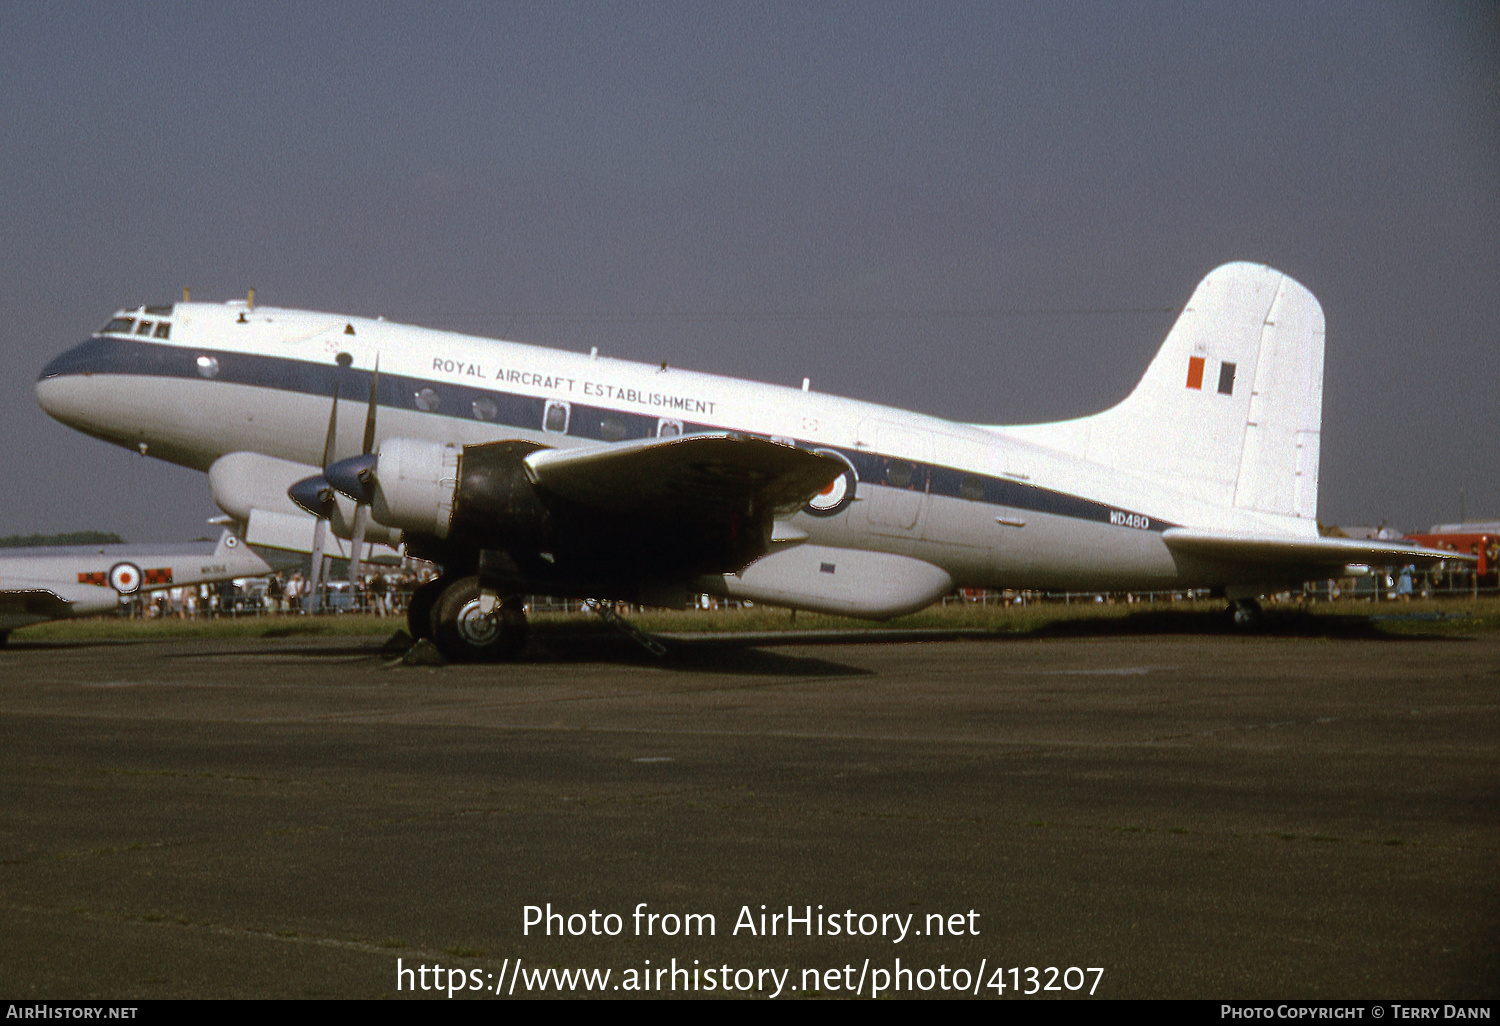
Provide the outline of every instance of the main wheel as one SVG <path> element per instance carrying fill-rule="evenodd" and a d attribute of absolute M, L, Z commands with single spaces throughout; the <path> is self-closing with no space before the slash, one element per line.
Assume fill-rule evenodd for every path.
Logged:
<path fill-rule="evenodd" d="M 1260 603 L 1254 599 L 1239 599 L 1231 602 L 1228 611 L 1232 624 L 1237 630 L 1249 632 L 1260 630 L 1264 625 L 1264 615 Z"/>
<path fill-rule="evenodd" d="M 431 611 L 431 638 L 444 657 L 454 662 L 504 661 L 515 658 L 525 644 L 527 633 L 526 619 L 519 599 L 508 599 L 496 605 L 488 615 L 482 611 L 478 578 L 471 576 L 454 580 L 445 587 Z"/>
<path fill-rule="evenodd" d="M 407 610 L 408 632 L 414 640 L 432 637 L 432 612 L 434 606 L 448 582 L 440 577 L 418 586 L 414 591 L 409 601 Z"/>

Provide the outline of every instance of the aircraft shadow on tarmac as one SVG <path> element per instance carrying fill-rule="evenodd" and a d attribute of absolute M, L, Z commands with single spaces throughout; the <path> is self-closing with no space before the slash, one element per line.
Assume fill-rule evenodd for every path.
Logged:
<path fill-rule="evenodd" d="M 660 656 L 647 651 L 629 638 L 602 626 L 595 628 L 536 629 L 518 659 L 511 662 L 466 665 L 503 674 L 509 667 L 599 664 L 658 668 L 671 671 L 781 677 L 843 677 L 868 675 L 874 671 L 822 658 L 775 651 L 775 647 L 809 642 L 777 640 L 773 635 L 726 635 L 689 638 L 662 638 L 666 652 Z M 403 632 L 384 640 L 350 638 L 341 643 L 328 639 L 305 639 L 283 646 L 235 639 L 223 647 L 163 653 L 162 659 L 239 661 L 250 659 L 364 661 L 395 672 L 417 668 L 467 664 L 447 664 L 439 658 L 410 662 L 405 657 L 413 642 Z M 822 639 L 822 644 L 841 644 L 849 641 L 842 636 Z M 85 643 L 47 643 L 46 647 L 76 647 Z M 863 632 L 849 632 L 850 639 Z"/>
<path fill-rule="evenodd" d="M 1196 635 L 1205 636 L 1375 640 L 1393 642 L 1424 640 L 1463 640 L 1452 635 L 1421 632 L 1397 633 L 1384 629 L 1382 625 L 1390 621 L 1440 622 L 1443 614 L 1410 616 L 1398 614 L 1316 614 L 1296 609 L 1267 611 L 1257 626 L 1249 629 L 1236 626 L 1225 613 L 1216 611 L 1174 610 L 1153 609 L 1121 616 L 1093 617 L 1054 621 L 1029 632 L 1009 635 L 1013 638 L 1039 638 Z"/>
<path fill-rule="evenodd" d="M 1057 620 L 1023 630 L 983 628 L 859 628 L 832 630 L 704 633 L 689 635 L 653 635 L 667 650 L 662 656 L 647 651 L 631 639 L 603 625 L 536 624 L 517 664 L 613 664 L 710 673 L 812 677 L 862 675 L 871 671 L 825 658 L 794 655 L 786 649 L 881 644 L 909 644 L 959 640 L 994 643 L 1075 638 L 1200 636 L 1369 640 L 1386 642 L 1467 640 L 1461 635 L 1423 631 L 1422 621 L 1444 619 L 1438 615 L 1366 614 L 1314 614 L 1299 610 L 1269 611 L 1254 631 L 1234 626 L 1223 612 L 1155 609 L 1137 613 Z M 317 638 L 313 630 L 268 630 L 262 639 L 247 645 L 244 639 L 224 639 L 224 647 L 164 654 L 162 658 L 263 658 L 272 653 L 275 641 L 291 643 L 274 653 L 281 658 L 362 658 L 400 669 L 411 640 L 401 633 L 384 640 Z M 39 651 L 154 643 L 155 639 L 12 640 L 9 649 Z M 1383 628 L 1383 624 L 1408 620 L 1417 629 L 1399 634 Z"/>

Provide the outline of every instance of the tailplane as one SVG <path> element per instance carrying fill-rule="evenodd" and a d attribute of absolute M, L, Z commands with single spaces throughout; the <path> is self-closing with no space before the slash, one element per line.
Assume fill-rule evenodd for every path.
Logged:
<path fill-rule="evenodd" d="M 1000 428 L 1005 434 L 1160 483 L 1163 487 L 1222 507 L 1295 518 L 1288 526 L 1297 533 L 1315 534 L 1322 396 L 1324 321 L 1321 307 L 1311 292 L 1287 275 L 1262 265 L 1234 262 L 1215 269 L 1199 285 L 1135 390 L 1123 402 L 1097 415 L 1063 422 Z"/>

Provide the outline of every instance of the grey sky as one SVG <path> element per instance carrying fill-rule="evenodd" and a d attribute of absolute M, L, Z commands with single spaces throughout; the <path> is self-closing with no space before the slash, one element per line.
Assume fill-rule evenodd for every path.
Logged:
<path fill-rule="evenodd" d="M 1416 528 L 1457 517 L 1461 487 L 1471 516 L 1500 516 L 1500 8 L 1493 3 L 1060 4 L 1011 4 L 13 4 L 0 6 L 0 338 L 10 368 L 0 396 L 0 452 L 12 486 L 0 533 L 109 528 L 134 541 L 196 537 L 213 510 L 204 477 L 89 440 L 47 419 L 31 393 L 39 368 L 127 303 L 237 297 L 253 286 L 260 302 L 364 314 L 786 383 L 978 422 L 1024 422 L 1085 414 L 1115 402 L 1132 387 L 1199 278 L 1221 262 L 1249 258 L 1292 273 L 1321 299 L 1328 327 L 1320 517 Z"/>

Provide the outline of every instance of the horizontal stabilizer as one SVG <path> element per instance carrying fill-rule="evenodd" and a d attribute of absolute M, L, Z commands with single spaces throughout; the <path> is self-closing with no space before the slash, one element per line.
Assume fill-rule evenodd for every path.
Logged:
<path fill-rule="evenodd" d="M 1340 538 L 1272 538 L 1201 531 L 1184 528 L 1171 528 L 1163 533 L 1163 540 L 1173 552 L 1216 562 L 1263 566 L 1270 568 L 1304 567 L 1309 571 L 1320 569 L 1329 570 L 1353 564 L 1388 566 L 1407 564 L 1426 566 L 1446 561 L 1473 563 L 1476 557 L 1409 543 Z"/>
<path fill-rule="evenodd" d="M 705 434 L 564 449 L 543 449 L 525 457 L 531 482 L 539 489 L 591 508 L 632 516 L 651 516 L 679 520 L 742 512 L 752 505 L 760 509 L 789 510 L 799 508 L 848 468 L 842 461 L 800 448 L 763 439 L 731 434 Z"/>

